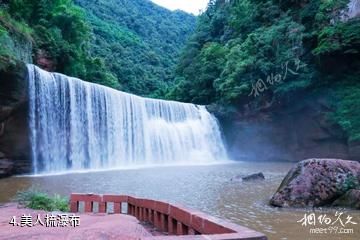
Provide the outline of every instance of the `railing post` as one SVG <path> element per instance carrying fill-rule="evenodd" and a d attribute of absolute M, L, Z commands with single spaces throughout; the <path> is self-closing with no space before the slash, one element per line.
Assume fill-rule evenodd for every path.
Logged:
<path fill-rule="evenodd" d="M 159 216 L 160 213 L 156 211 L 154 211 L 154 226 L 159 229 L 161 225 L 160 224 L 160 214 Z"/>
<path fill-rule="evenodd" d="M 148 221 L 147 216 L 147 208 L 145 207 L 143 207 L 143 212 L 142 210 L 143 216 L 142 215 L 143 221 L 147 222 Z"/>
<path fill-rule="evenodd" d="M 114 214 L 120 214 L 121 212 L 121 203 L 114 202 Z"/>
<path fill-rule="evenodd" d="M 160 224 L 160 229 L 164 232 L 168 232 L 168 219 L 167 215 L 161 213 L 160 218 L 161 226 Z"/>
<path fill-rule="evenodd" d="M 177 228 L 176 230 L 177 227 L 176 224 L 177 226 L 177 221 L 171 217 L 170 216 L 169 214 L 168 221 L 168 231 L 169 235 L 175 235 L 177 231 L 176 232 Z"/>
<path fill-rule="evenodd" d="M 144 220 L 143 209 L 142 207 L 139 207 L 139 220 L 142 221 Z"/>
<path fill-rule="evenodd" d="M 71 201 L 70 204 L 70 212 L 75 213 L 77 213 L 79 210 L 79 202 L 77 201 Z"/>
<path fill-rule="evenodd" d="M 154 225 L 154 211 L 151 209 L 149 209 L 149 222 Z"/>
<path fill-rule="evenodd" d="M 85 203 L 85 207 L 84 211 L 87 212 L 92 212 L 93 202 L 91 201 L 86 201 Z"/>
<path fill-rule="evenodd" d="M 102 201 L 100 202 L 99 203 L 99 213 L 106 213 L 106 203 Z"/>
<path fill-rule="evenodd" d="M 186 235 L 187 233 L 187 227 L 182 223 L 178 221 L 177 224 L 177 228 L 176 235 Z"/>
<path fill-rule="evenodd" d="M 148 210 L 145 206 L 143 209 L 143 220 L 146 222 L 150 221 L 148 219 Z"/>
<path fill-rule="evenodd" d="M 134 216 L 135 218 L 136 214 L 136 208 L 133 204 L 132 207 L 132 216 Z"/>

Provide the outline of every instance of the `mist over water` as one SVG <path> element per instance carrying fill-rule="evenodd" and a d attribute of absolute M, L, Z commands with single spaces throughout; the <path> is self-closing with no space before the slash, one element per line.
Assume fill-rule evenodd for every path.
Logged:
<path fill-rule="evenodd" d="M 182 164 L 210 163 L 226 160 L 227 156 L 217 121 L 204 107 L 185 103 L 144 98 L 129 94 L 99 85 L 86 82 L 60 74 L 47 72 L 33 65 L 28 65 L 29 83 L 30 113 L 31 146 L 33 161 L 33 170 L 35 174 L 42 173 L 52 173 L 68 171 L 117 168 L 141 165 Z"/>

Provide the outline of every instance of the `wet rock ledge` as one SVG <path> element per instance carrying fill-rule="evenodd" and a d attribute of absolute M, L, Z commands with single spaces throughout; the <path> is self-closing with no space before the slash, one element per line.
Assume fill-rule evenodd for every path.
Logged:
<path fill-rule="evenodd" d="M 30 172 L 31 168 L 29 136 L 28 121 L 28 97 L 27 90 L 28 86 L 26 65 L 21 62 L 15 62 L 11 61 L 1 65 L 0 72 L 0 178 L 15 174 L 26 173 Z"/>

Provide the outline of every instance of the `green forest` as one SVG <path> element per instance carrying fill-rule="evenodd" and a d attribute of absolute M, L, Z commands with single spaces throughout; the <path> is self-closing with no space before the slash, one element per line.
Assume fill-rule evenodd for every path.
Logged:
<path fill-rule="evenodd" d="M 214 0 L 209 3 L 207 11 L 199 17 L 197 28 L 183 52 L 176 70 L 176 84 L 168 91 L 167 98 L 200 104 L 210 104 L 215 103 L 222 108 L 226 115 L 246 107 L 254 111 L 265 108 L 272 109 L 293 103 L 300 100 L 304 92 L 318 92 L 327 89 L 334 94 L 332 106 L 335 110 L 329 118 L 341 126 L 347 134 L 349 141 L 360 140 L 360 23 L 359 18 L 349 19 L 347 14 L 349 0 L 333 0 L 325 1 L 319 0 L 305 1 L 257 0 L 229 1 Z"/>
<path fill-rule="evenodd" d="M 125 0 L 41 0 L 37 1 L 27 0 L 15 0 L 5 1 L 1 0 L 0 5 L 0 54 L 11 59 L 31 60 L 35 63 L 39 62 L 39 58 L 45 58 L 50 62 L 47 70 L 55 71 L 80 78 L 84 80 L 101 84 L 121 90 L 144 96 L 161 97 L 174 78 L 173 74 L 181 49 L 190 35 L 194 31 L 196 22 L 195 16 L 179 11 L 172 12 L 154 4 L 150 1 L 138 0 L 129 1 Z"/>
<path fill-rule="evenodd" d="M 326 89 L 333 93 L 332 113 L 329 118 L 341 126 L 347 134 L 349 141 L 360 141 L 360 19 L 347 16 L 349 0 L 291 0 L 287 1 L 275 0 L 211 0 L 206 10 L 198 17 L 179 11 L 172 12 L 145 0 L 88 0 L 41 0 L 37 1 L 25 0 L 1 1 L 0 9 L 0 38 L 2 63 L 18 59 L 25 61 L 30 58 L 35 64 L 40 58 L 50 59 L 50 69 L 86 80 L 143 96 L 155 97 L 207 105 L 211 104 L 215 105 L 227 114 L 247 108 L 255 111 L 265 108 L 270 109 L 285 105 L 289 105 L 300 98 L 304 92 L 316 93 Z"/>

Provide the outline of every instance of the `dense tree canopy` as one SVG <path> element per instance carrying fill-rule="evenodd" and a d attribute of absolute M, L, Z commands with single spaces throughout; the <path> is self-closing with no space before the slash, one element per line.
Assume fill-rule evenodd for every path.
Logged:
<path fill-rule="evenodd" d="M 195 33 L 189 38 L 195 27 L 196 17 L 179 11 L 172 12 L 158 6 L 147 0 L 38 0 L 1 0 L 0 5 L 0 60 L 5 56 L 19 58 L 25 61 L 30 55 L 35 61 L 40 57 L 50 59 L 55 71 L 144 96 L 159 97 L 200 104 L 210 104 L 214 103 L 227 109 L 260 109 L 278 104 L 289 104 L 304 92 L 315 92 L 320 89 L 327 89 L 334 93 L 333 106 L 335 110 L 330 117 L 346 131 L 350 141 L 360 140 L 360 116 L 359 112 L 360 98 L 360 19 L 347 17 L 349 0 L 299 0 L 244 0 L 238 1 L 210 0 L 206 11 L 198 17 Z"/>
<path fill-rule="evenodd" d="M 24 48 L 23 40 L 34 47 L 29 51 L 36 64 L 38 58 L 45 58 L 50 60 L 52 64 L 51 70 L 56 71 L 115 88 L 146 96 L 160 96 L 172 81 L 172 73 L 181 49 L 189 35 L 193 32 L 196 21 L 195 16 L 179 11 L 172 12 L 158 6 L 147 0 L 136 0 L 132 1 L 122 0 L 78 0 L 74 2 L 70 0 L 41 0 L 37 1 L 27 0 L 14 0 L 10 1 L 0 1 L 0 40 L 2 47 L 0 54 L 19 58 L 20 54 L 15 54 L 16 48 Z"/>
<path fill-rule="evenodd" d="M 173 70 L 177 62 L 180 51 L 189 36 L 194 30 L 196 21 L 195 16 L 179 11 L 172 12 L 154 4 L 150 1 L 138 0 L 75 0 L 86 12 L 87 18 L 93 28 L 93 35 L 91 43 L 91 51 L 93 55 L 102 57 L 112 73 L 118 78 L 123 90 L 141 95 L 162 96 L 162 93 L 173 80 Z"/>
<path fill-rule="evenodd" d="M 304 90 L 311 91 L 322 88 L 333 88 L 340 101 L 334 101 L 337 110 L 335 119 L 349 134 L 351 140 L 360 139 L 360 114 L 356 114 L 359 108 L 359 103 L 360 37 L 360 23 L 359 18 L 347 19 L 346 14 L 349 0 L 309 1 L 251 0 L 235 1 L 211 0 L 206 12 L 201 15 L 196 31 L 185 48 L 176 71 L 176 85 L 169 90 L 167 97 L 172 99 L 203 104 L 217 103 L 228 108 L 233 107 L 240 109 L 245 106 L 252 106 L 252 110 L 278 103 L 291 102 Z"/>
<path fill-rule="evenodd" d="M 3 36 L 10 36 L 16 44 L 20 39 L 24 39 L 24 35 L 28 35 L 28 39 L 33 47 L 29 53 L 36 62 L 38 58 L 45 58 L 51 61 L 52 70 L 91 81 L 100 83 L 117 88 L 119 85 L 114 75 L 109 72 L 102 60 L 97 57 L 92 57 L 88 52 L 91 29 L 85 18 L 85 12 L 79 7 L 75 6 L 71 0 L 58 0 L 54 1 L 42 0 L 37 1 L 27 0 L 16 0 L 12 1 L 2 1 L 1 8 L 1 13 Z M 11 48 L 6 52 L 12 57 L 19 57 L 17 56 L 12 56 L 13 50 L 7 43 L 1 43 L 6 47 Z M 22 47 L 21 43 L 14 47 Z"/>

